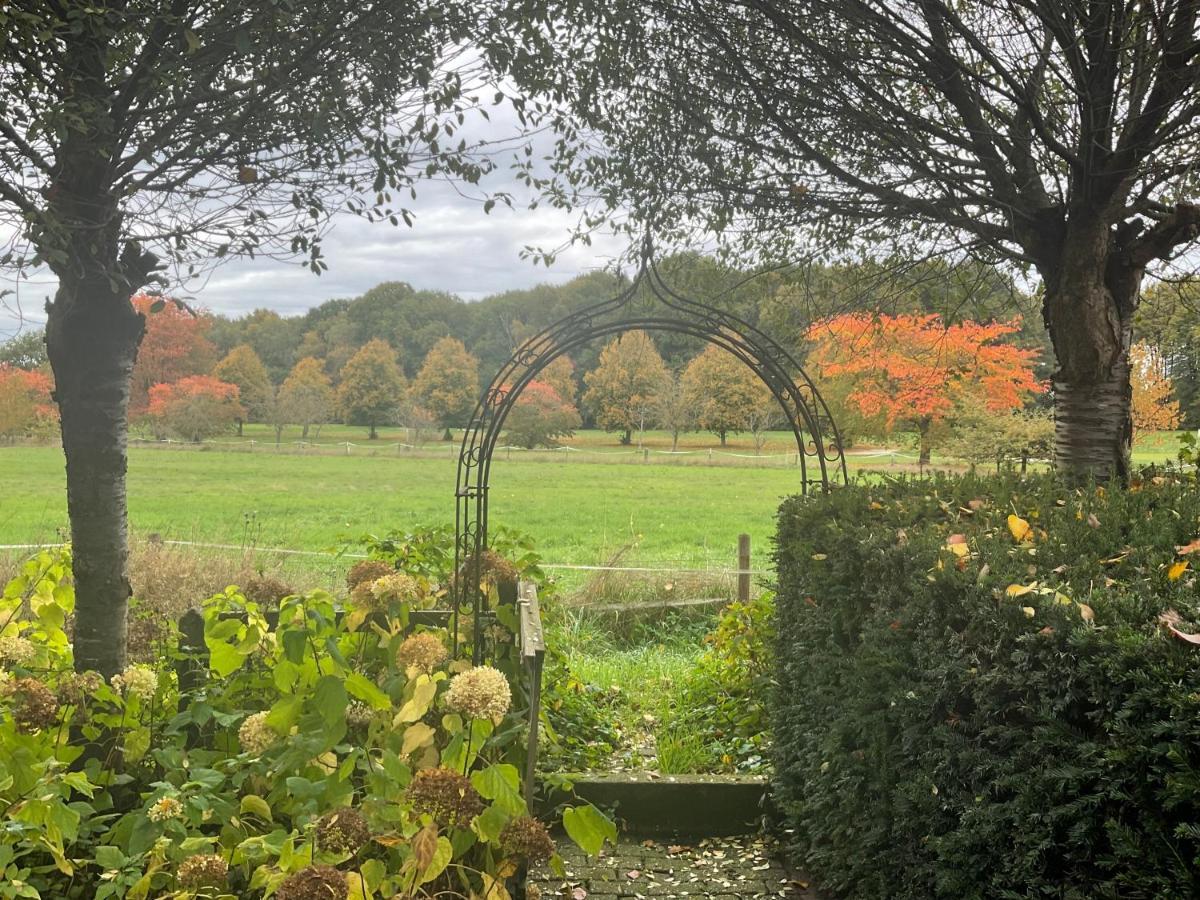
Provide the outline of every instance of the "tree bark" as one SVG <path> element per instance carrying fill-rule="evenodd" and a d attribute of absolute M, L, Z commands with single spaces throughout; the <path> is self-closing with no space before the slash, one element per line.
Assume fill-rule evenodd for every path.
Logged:
<path fill-rule="evenodd" d="M 931 443 L 929 435 L 932 423 L 932 420 L 928 418 L 923 418 L 917 421 L 919 436 L 919 453 L 918 464 L 920 468 L 929 465 L 931 460 Z"/>
<path fill-rule="evenodd" d="M 1117 235 L 1106 228 L 1091 227 L 1068 231 L 1061 254 L 1061 268 L 1046 274 L 1045 317 L 1059 367 L 1053 378 L 1055 421 L 1055 467 L 1071 481 L 1126 481 L 1130 473 L 1133 430 L 1130 371 L 1128 353 L 1132 337 L 1132 322 L 1145 269 L 1130 257 Z"/>
<path fill-rule="evenodd" d="M 376 425 L 372 422 L 369 426 L 369 440 L 376 440 L 378 437 Z"/>
<path fill-rule="evenodd" d="M 129 597 L 126 490 L 127 452 L 127 420 L 131 374 L 144 329 L 144 318 L 130 305 L 128 295 L 113 292 L 106 279 L 62 283 L 48 313 L 47 347 L 56 382 L 55 397 L 60 409 L 76 591 L 74 654 L 77 671 L 96 670 L 108 678 L 125 667 L 127 606 Z"/>

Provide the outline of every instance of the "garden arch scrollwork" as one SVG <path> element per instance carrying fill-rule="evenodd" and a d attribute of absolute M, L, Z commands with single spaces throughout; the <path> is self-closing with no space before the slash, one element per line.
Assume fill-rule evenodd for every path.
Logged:
<path fill-rule="evenodd" d="M 730 313 L 678 294 L 664 281 L 647 252 L 630 286 L 613 298 L 575 311 L 526 341 L 503 366 L 481 396 L 463 436 L 457 472 L 455 570 L 452 625 L 455 648 L 460 647 L 459 611 L 471 610 L 473 660 L 478 665 L 483 659 L 486 599 L 480 588 L 484 554 L 488 546 L 488 495 L 492 457 L 509 413 L 524 389 L 552 361 L 589 342 L 629 331 L 668 332 L 700 338 L 735 355 L 763 382 L 780 405 L 796 441 L 802 493 L 847 482 L 846 463 L 837 427 L 814 382 L 785 348 L 761 330 Z"/>

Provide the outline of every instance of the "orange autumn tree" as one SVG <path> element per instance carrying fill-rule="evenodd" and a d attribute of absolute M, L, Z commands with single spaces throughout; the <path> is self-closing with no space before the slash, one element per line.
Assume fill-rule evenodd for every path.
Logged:
<path fill-rule="evenodd" d="M 49 430 L 57 420 L 57 408 L 51 399 L 52 379 L 48 373 L 38 370 L 27 370 L 6 364 L 0 364 L 0 439 L 11 439 L 27 436 L 34 433 Z"/>
<path fill-rule="evenodd" d="M 984 323 L 965 321 L 946 326 L 938 315 L 889 315 L 844 314 L 813 324 L 806 334 L 812 345 L 808 363 L 823 378 L 849 381 L 848 401 L 866 417 L 881 417 L 889 430 L 901 422 L 915 427 L 920 436 L 920 464 L 929 463 L 934 427 L 952 418 L 957 410 L 972 407 L 1001 412 L 1020 408 L 1028 397 L 1044 390 L 1032 372 L 1037 353 L 1002 341 L 1019 330 L 1020 321 Z"/>
<path fill-rule="evenodd" d="M 1155 347 L 1146 343 L 1136 343 L 1131 346 L 1129 353 L 1131 372 L 1132 402 L 1132 415 L 1135 428 L 1141 430 L 1169 430 L 1177 428 L 1181 419 L 1180 403 L 1175 399 L 1174 386 L 1167 372 L 1162 353 Z"/>
<path fill-rule="evenodd" d="M 212 320 L 207 314 L 195 312 L 173 301 L 145 294 L 136 294 L 130 299 L 134 308 L 145 317 L 145 332 L 138 350 L 131 378 L 130 417 L 137 420 L 147 413 L 151 389 L 154 385 L 176 382 L 182 378 L 209 373 L 217 361 L 216 349 L 207 336 Z"/>
<path fill-rule="evenodd" d="M 158 384 L 150 387 L 147 415 L 162 426 L 163 430 L 173 434 L 180 439 L 197 443 L 205 439 L 231 430 L 236 421 L 245 417 L 245 411 L 239 401 L 239 387 L 210 376 L 199 375 L 185 377 L 169 384 Z"/>

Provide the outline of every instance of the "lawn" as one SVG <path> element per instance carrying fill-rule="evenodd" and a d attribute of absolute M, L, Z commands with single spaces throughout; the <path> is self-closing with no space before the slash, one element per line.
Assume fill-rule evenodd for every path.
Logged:
<path fill-rule="evenodd" d="M 135 448 L 130 451 L 129 510 L 133 531 L 173 539 L 317 550 L 336 546 L 343 537 L 454 520 L 455 463 L 451 460 L 387 455 L 357 457 Z M 749 532 L 759 553 L 765 553 L 779 499 L 798 490 L 798 472 L 793 468 L 621 465 L 575 461 L 524 462 L 516 459 L 493 464 L 492 521 L 531 533 L 548 562 L 593 564 L 606 561 L 623 548 L 622 565 L 727 566 L 732 563 L 738 533 Z M 62 452 L 55 448 L 0 448 L 0 544 L 54 539 L 66 523 Z"/>

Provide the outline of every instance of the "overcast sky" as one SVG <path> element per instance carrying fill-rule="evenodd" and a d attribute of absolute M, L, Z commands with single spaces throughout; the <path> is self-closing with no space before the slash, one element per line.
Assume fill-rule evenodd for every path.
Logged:
<path fill-rule="evenodd" d="M 625 242 L 602 237 L 591 247 L 574 247 L 561 255 L 550 269 L 519 257 L 525 245 L 556 247 L 567 238 L 571 217 L 549 208 L 511 210 L 498 206 L 486 216 L 477 200 L 463 198 L 445 184 L 420 185 L 417 200 L 409 204 L 416 214 L 413 228 L 369 222 L 348 214 L 339 219 L 326 239 L 324 253 L 330 269 L 319 278 L 300 265 L 264 260 L 234 260 L 216 269 L 206 282 L 189 292 L 198 304 L 220 314 L 237 315 L 262 306 L 292 316 L 331 298 L 358 296 L 381 281 L 404 280 L 419 289 L 443 289 L 471 301 L 506 290 L 548 282 L 559 283 L 586 272 L 602 268 L 625 249 Z M 18 296 L 6 298 L 8 310 L 0 313 L 0 341 L 17 328 L 16 300 L 28 326 L 44 322 L 43 304 L 56 285 L 46 276 L 21 283 Z"/>

